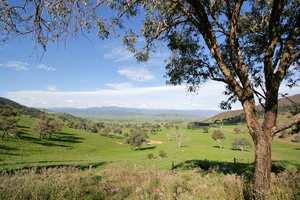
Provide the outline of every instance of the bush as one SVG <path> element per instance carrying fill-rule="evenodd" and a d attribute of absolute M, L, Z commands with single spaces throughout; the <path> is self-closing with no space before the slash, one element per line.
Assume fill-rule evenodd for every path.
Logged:
<path fill-rule="evenodd" d="M 159 157 L 162 158 L 166 157 L 167 154 L 166 153 L 164 150 L 160 150 L 159 153 Z"/>
<path fill-rule="evenodd" d="M 149 152 L 147 154 L 147 158 L 150 160 L 154 158 L 154 157 L 153 153 Z"/>

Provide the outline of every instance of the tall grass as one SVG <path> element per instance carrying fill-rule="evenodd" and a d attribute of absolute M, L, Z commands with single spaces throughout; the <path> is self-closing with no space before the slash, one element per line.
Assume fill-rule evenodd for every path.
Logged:
<path fill-rule="evenodd" d="M 29 170 L 19 170 L 7 173 L 3 171 L 0 177 L 0 199 L 138 199 L 200 199 L 228 199 L 232 200 L 237 199 L 250 199 L 252 195 L 251 192 L 252 184 L 241 176 L 234 174 L 221 175 L 217 173 L 202 173 L 201 169 L 190 170 L 186 171 L 160 171 L 153 169 L 141 171 L 127 169 L 120 167 L 111 166 L 94 174 L 91 170 L 81 170 L 74 167 L 67 167 L 43 169 L 34 168 Z M 272 173 L 272 182 L 271 186 L 272 190 L 271 199 L 299 199 L 300 195 L 300 174 L 297 172 L 291 172 L 285 171 L 276 175 Z"/>

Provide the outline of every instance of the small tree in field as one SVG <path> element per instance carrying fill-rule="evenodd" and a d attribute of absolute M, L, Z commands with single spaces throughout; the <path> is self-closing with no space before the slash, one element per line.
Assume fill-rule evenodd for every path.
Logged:
<path fill-rule="evenodd" d="M 141 149 L 142 144 L 146 142 L 148 137 L 146 133 L 141 131 L 136 131 L 132 132 L 129 138 L 127 138 L 125 143 L 130 145 L 131 147 L 131 149 L 136 148 L 139 150 Z"/>
<path fill-rule="evenodd" d="M 244 148 L 251 147 L 252 147 L 252 145 L 250 141 L 243 137 L 241 138 L 235 138 L 232 143 L 232 148 L 235 149 L 241 149 L 239 150 L 244 151 Z"/>
<path fill-rule="evenodd" d="M 210 126 L 203 126 L 202 128 L 204 133 L 208 133 L 209 127 Z"/>
<path fill-rule="evenodd" d="M 57 121 L 51 118 L 48 118 L 46 115 L 42 115 L 38 121 L 32 126 L 31 130 L 33 131 L 37 131 L 39 135 L 39 140 L 46 137 L 51 138 L 52 134 L 56 132 L 61 130 L 61 124 Z"/>
<path fill-rule="evenodd" d="M 226 137 L 224 133 L 219 130 L 216 130 L 212 135 L 212 139 L 213 139 L 217 141 L 218 141 L 220 148 L 221 149 L 222 149 L 221 142 L 222 140 L 226 139 Z"/>

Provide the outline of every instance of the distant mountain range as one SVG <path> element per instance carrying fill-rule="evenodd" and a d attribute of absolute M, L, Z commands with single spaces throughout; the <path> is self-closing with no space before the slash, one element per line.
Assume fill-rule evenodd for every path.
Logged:
<path fill-rule="evenodd" d="M 92 116 L 90 115 L 97 116 L 127 116 L 148 115 L 155 115 L 166 116 L 170 115 L 177 116 L 194 116 L 204 118 L 209 118 L 213 116 L 222 112 L 223 111 L 205 110 L 179 110 L 157 109 L 139 109 L 135 108 L 115 107 L 93 107 L 84 109 L 72 108 L 55 108 L 47 109 L 54 112 L 65 113 L 78 116 Z"/>

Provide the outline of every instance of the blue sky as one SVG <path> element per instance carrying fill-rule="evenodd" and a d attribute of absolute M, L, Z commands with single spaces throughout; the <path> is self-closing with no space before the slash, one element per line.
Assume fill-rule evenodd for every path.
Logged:
<path fill-rule="evenodd" d="M 113 106 L 156 109 L 196 109 L 219 110 L 219 103 L 227 98 L 222 93 L 224 90 L 224 84 L 215 82 L 209 82 L 202 86 L 197 94 L 191 94 L 187 92 L 185 85 L 179 86 L 174 86 L 166 85 L 164 59 L 168 57 L 169 52 L 164 48 L 159 49 L 156 54 L 152 56 L 149 62 L 144 64 L 138 64 L 132 54 L 123 47 L 121 39 L 113 38 L 106 40 L 101 40 L 96 37 L 96 33 L 87 34 L 88 40 L 83 36 L 67 40 L 65 44 L 62 40 L 59 44 L 49 43 L 47 50 L 42 58 L 42 50 L 35 51 L 32 42 L 29 38 L 21 38 L 0 46 L 0 96 L 16 101 L 26 106 L 42 108 L 61 107 L 70 107 L 85 108 L 90 107 Z M 281 91 L 283 93 L 296 94 L 300 93 L 300 88 L 296 87 L 291 90 L 282 86 Z M 240 103 L 236 103 L 233 108 L 236 109 L 241 108 Z"/>

